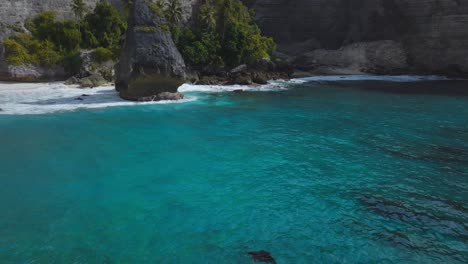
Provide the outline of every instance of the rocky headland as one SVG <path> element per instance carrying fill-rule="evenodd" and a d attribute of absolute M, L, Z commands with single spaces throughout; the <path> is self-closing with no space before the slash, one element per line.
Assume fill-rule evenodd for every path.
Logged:
<path fill-rule="evenodd" d="M 309 74 L 440 74 L 454 76 L 468 76 L 468 2 L 455 0 L 298 0 L 293 2 L 285 0 L 243 0 L 244 4 L 255 10 L 257 22 L 265 35 L 273 37 L 277 44 L 276 61 L 259 60 L 248 64 L 241 64 L 221 71 L 201 73 L 186 66 L 169 32 L 164 26 L 164 18 L 157 15 L 150 16 L 151 10 L 147 8 L 147 1 L 136 1 L 129 14 L 128 30 L 120 62 L 116 68 L 116 85 L 123 97 L 133 100 L 151 100 L 160 98 L 156 95 L 165 92 L 176 93 L 174 87 L 185 81 L 201 84 L 263 84 L 269 79 L 288 78 L 293 71 Z M 0 3 L 0 42 L 17 31 L 25 29 L 24 24 L 27 18 L 46 10 L 56 10 L 59 19 L 72 18 L 73 14 L 68 0 L 30 0 L 14 1 L 8 0 Z M 48 68 L 30 65 L 11 66 L 5 63 L 4 50 L 0 45 L 0 80 L 17 81 L 36 81 L 63 80 L 69 77 L 62 67 Z M 194 17 L 201 2 L 197 0 L 181 0 L 181 25 L 193 23 Z M 78 77 L 100 75 L 105 79 L 114 80 L 112 68 L 105 64 L 103 67 L 86 67 Z M 111 0 L 110 3 L 123 13 L 126 5 L 120 0 Z M 90 10 L 99 0 L 86 0 L 86 5 Z M 157 83 L 161 88 L 150 88 L 149 83 Z M 101 74 L 111 69 L 107 77 Z"/>

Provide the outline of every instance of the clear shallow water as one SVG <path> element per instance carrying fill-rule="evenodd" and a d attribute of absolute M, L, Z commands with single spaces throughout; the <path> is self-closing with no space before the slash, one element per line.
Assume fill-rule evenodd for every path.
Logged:
<path fill-rule="evenodd" d="M 186 87 L 187 96 L 197 99 L 175 104 L 124 105 L 104 108 L 75 107 L 73 112 L 26 115 L 0 115 L 0 263 L 253 263 L 247 251 L 265 250 L 271 253 L 278 263 L 466 263 L 468 259 L 468 97 L 390 93 L 304 83 L 295 83 L 262 92 L 231 93 Z"/>

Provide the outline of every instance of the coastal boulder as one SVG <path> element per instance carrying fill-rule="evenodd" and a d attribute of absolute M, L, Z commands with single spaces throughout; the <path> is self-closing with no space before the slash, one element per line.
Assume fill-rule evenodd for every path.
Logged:
<path fill-rule="evenodd" d="M 81 79 L 79 82 L 80 86 L 84 88 L 86 87 L 91 88 L 97 87 L 103 85 L 107 83 L 107 80 L 103 78 L 100 74 L 93 74 L 89 76 Z"/>
<path fill-rule="evenodd" d="M 147 100 L 146 98 L 152 98 L 155 100 L 160 100 L 160 98 L 180 98 L 180 95 L 169 97 L 166 93 L 177 93 L 178 87 L 184 83 L 185 75 L 185 63 L 174 42 L 170 33 L 168 24 L 161 11 L 147 0 L 135 0 L 131 8 L 128 19 L 128 27 L 124 42 L 122 54 L 119 62 L 116 66 L 116 89 L 120 92 L 120 96 L 124 99 L 136 101 Z M 158 95 L 165 92 L 165 96 Z"/>

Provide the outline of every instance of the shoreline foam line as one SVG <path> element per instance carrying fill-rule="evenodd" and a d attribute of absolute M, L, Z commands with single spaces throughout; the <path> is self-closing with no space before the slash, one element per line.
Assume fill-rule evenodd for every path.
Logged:
<path fill-rule="evenodd" d="M 92 109 L 119 106 L 129 106 L 147 104 L 157 104 L 184 103 L 197 100 L 197 92 L 202 94 L 232 92 L 238 90 L 250 92 L 261 92 L 280 91 L 289 89 L 288 85 L 317 81 L 367 81 L 408 82 L 460 80 L 461 79 L 452 79 L 442 76 L 433 75 L 429 76 L 406 75 L 390 76 L 368 75 L 334 75 L 332 76 L 315 76 L 285 80 L 270 81 L 267 85 L 197 85 L 185 84 L 180 87 L 179 91 L 186 94 L 186 98 L 182 100 L 172 101 L 144 102 L 145 103 L 125 101 L 119 97 L 113 86 L 105 86 L 81 89 L 74 86 L 68 86 L 60 82 L 42 83 L 16 83 L 0 82 L 0 115 L 15 115 L 42 114 L 74 111 L 80 109 Z M 90 96 L 83 96 L 85 94 Z"/>
<path fill-rule="evenodd" d="M 460 80 L 464 79 L 459 79 L 449 78 L 445 76 L 431 75 L 327 75 L 325 76 L 316 76 L 297 78 L 291 80 L 296 81 L 302 82 L 319 81 L 372 81 L 376 81 L 399 82 L 407 82 L 430 81 L 439 81 Z"/>
<path fill-rule="evenodd" d="M 80 109 L 94 109 L 118 106 L 129 106 L 151 104 L 161 104 L 184 103 L 196 100 L 197 98 L 193 96 L 187 96 L 184 100 L 172 101 L 144 102 L 132 102 L 121 99 L 113 86 L 105 86 L 83 89 L 72 86 L 68 86 L 61 83 L 37 83 L 33 84 L 29 83 L 0 83 L 0 115 L 26 115 L 43 114 L 74 111 Z"/>

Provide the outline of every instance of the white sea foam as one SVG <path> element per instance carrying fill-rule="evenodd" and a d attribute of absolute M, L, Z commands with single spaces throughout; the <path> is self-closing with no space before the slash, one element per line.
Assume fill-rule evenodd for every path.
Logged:
<path fill-rule="evenodd" d="M 437 81 L 452 80 L 449 78 L 444 76 L 430 75 L 425 76 L 423 75 L 420 76 L 416 75 L 403 75 L 393 76 L 387 75 L 389 76 L 383 75 L 332 75 L 328 76 L 316 76 L 308 77 L 293 79 L 293 81 L 298 82 L 321 81 L 368 81 L 366 80 L 373 81 L 402 82 L 432 81 Z"/>
<path fill-rule="evenodd" d="M 89 89 L 80 89 L 75 86 L 68 86 L 58 82 L 48 83 L 10 83 L 0 82 L 0 114 L 9 115 L 40 114 L 59 112 L 73 111 L 79 109 L 85 109 L 102 108 L 116 106 L 126 106 L 146 104 L 158 104 L 183 103 L 193 101 L 197 99 L 196 93 L 205 93 L 230 92 L 240 89 L 246 91 L 268 91 L 285 89 L 285 84 L 280 82 L 273 82 L 269 84 L 261 86 L 241 86 L 237 85 L 229 86 L 201 85 L 196 85 L 184 84 L 179 89 L 180 92 L 187 93 L 185 99 L 176 101 L 167 101 L 149 102 L 141 103 L 126 101 L 119 97 L 113 86 L 105 86 Z"/>
<path fill-rule="evenodd" d="M 213 93 L 232 92 L 237 90 L 258 92 L 271 91 L 278 91 L 287 89 L 287 84 L 290 81 L 272 81 L 265 85 L 197 85 L 185 84 L 179 87 L 178 91 L 183 93 L 192 92 Z"/>
<path fill-rule="evenodd" d="M 196 100 L 194 96 L 187 96 L 186 99 L 175 101 L 164 101 L 141 103 L 126 101 L 119 97 L 113 86 L 106 86 L 89 89 L 81 89 L 55 82 L 57 83 L 0 83 L 0 114 L 12 114 L 16 115 L 31 114 L 40 114 L 71 111 L 79 109 L 85 109 L 102 108 L 116 106 L 129 106 L 139 104 L 157 104 L 180 103 Z"/>
<path fill-rule="evenodd" d="M 165 101 L 140 103 L 125 101 L 119 97 L 113 86 L 106 86 L 89 89 L 81 89 L 56 82 L 50 83 L 8 83 L 0 82 L 0 114 L 14 115 L 31 114 L 40 114 L 71 111 L 82 109 L 102 108 L 116 106 L 130 106 L 140 104 L 156 104 L 183 103 L 196 100 L 200 94 L 231 92 L 238 90 L 257 92 L 270 91 L 279 91 L 287 89 L 290 84 L 304 83 L 311 81 L 341 81 L 345 80 L 349 81 L 370 80 L 397 82 L 404 82 L 450 80 L 442 76 L 410 76 L 406 75 L 396 76 L 354 75 L 336 75 L 334 76 L 317 76 L 293 79 L 288 81 L 272 81 L 265 85 L 197 85 L 185 84 L 179 87 L 179 91 L 186 94 L 186 99 L 175 101 Z M 84 93 L 89 96 L 83 96 Z"/>

